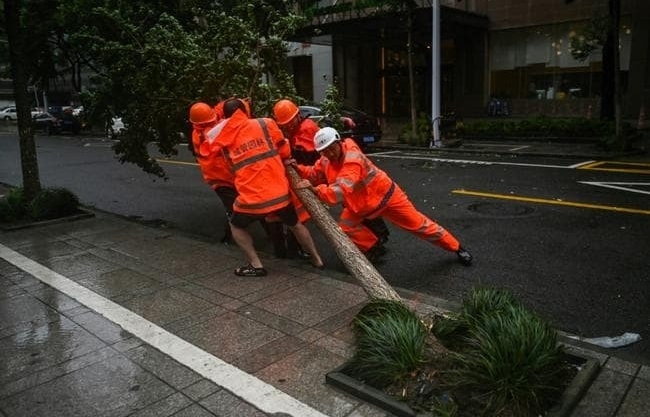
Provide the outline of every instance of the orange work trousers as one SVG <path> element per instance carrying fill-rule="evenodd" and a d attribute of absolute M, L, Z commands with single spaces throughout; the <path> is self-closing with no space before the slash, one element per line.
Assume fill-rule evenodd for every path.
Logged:
<path fill-rule="evenodd" d="M 380 216 L 397 226 L 432 244 L 440 247 L 448 251 L 455 252 L 459 249 L 460 243 L 453 235 L 441 226 L 417 210 L 400 187 L 396 185 L 394 192 L 385 205 L 371 214 L 372 218 Z M 378 241 L 377 236 L 362 223 L 364 217 L 359 216 L 344 207 L 338 223 L 341 228 L 364 254 Z"/>

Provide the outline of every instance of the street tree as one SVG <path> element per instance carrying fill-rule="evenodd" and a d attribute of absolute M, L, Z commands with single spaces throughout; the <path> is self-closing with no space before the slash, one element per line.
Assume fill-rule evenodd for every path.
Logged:
<path fill-rule="evenodd" d="M 31 96 L 27 88 L 40 80 L 54 78 L 54 51 L 48 43 L 51 37 L 51 32 L 56 31 L 57 23 L 52 17 L 57 2 L 35 1 L 5 0 L 3 4 L 4 29 L 7 41 L 6 48 L 9 58 L 9 67 L 0 69 L 12 78 L 14 95 L 18 119 L 17 121 L 24 197 L 28 201 L 32 200 L 41 190 L 41 186 L 36 148 L 31 121 Z"/>
<path fill-rule="evenodd" d="M 622 118 L 621 114 L 622 102 L 622 96 L 620 78 L 620 64 L 619 39 L 621 4 L 620 0 L 608 0 L 607 15 L 596 14 L 585 26 L 582 32 L 574 35 L 571 40 L 571 53 L 574 58 L 582 61 L 588 58 L 592 52 L 598 48 L 602 49 L 602 61 L 601 108 L 600 117 L 604 120 L 614 120 L 616 138 L 620 141 L 622 146 L 626 147 L 625 140 L 622 134 Z M 566 5 L 572 3 L 576 0 L 565 0 Z"/>
<path fill-rule="evenodd" d="M 114 148 L 120 162 L 135 163 L 147 172 L 165 178 L 165 172 L 150 153 L 149 145 L 153 143 L 162 155 L 174 155 L 178 144 L 184 142 L 188 131 L 187 112 L 192 103 L 198 100 L 213 103 L 231 96 L 252 97 L 255 112 L 268 113 L 273 101 L 293 91 L 293 83 L 286 66 L 286 45 L 283 40 L 304 21 L 293 10 L 293 1 L 271 0 L 255 2 L 193 0 L 177 1 L 137 0 L 62 0 L 61 16 L 69 28 L 68 39 L 72 49 L 81 54 L 94 71 L 88 92 L 83 95 L 84 104 L 93 119 L 105 124 L 113 117 L 121 117 L 126 127 Z"/>

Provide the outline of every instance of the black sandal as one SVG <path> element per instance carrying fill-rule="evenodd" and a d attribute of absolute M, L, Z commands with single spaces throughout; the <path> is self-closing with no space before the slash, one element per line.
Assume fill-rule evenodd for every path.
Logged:
<path fill-rule="evenodd" d="M 259 277 L 267 275 L 267 271 L 263 268 L 257 268 L 249 264 L 238 268 L 234 270 L 235 275 L 239 276 L 252 277 Z"/>

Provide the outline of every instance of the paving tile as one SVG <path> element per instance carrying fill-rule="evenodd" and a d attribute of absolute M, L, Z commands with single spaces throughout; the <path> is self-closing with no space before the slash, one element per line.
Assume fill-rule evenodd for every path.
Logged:
<path fill-rule="evenodd" d="M 69 310 L 76 309 L 82 306 L 80 303 L 59 291 L 45 284 L 39 285 L 34 288 L 28 288 L 27 291 L 34 297 L 48 306 L 59 312 L 65 312 Z"/>
<path fill-rule="evenodd" d="M 626 375 L 635 376 L 640 367 L 640 365 L 617 358 L 612 356 L 607 361 L 604 366 L 606 368 L 613 370 L 613 371 L 622 373 Z"/>
<path fill-rule="evenodd" d="M 219 316 L 189 328 L 178 330 L 178 336 L 208 352 L 230 363 L 237 358 L 272 341 L 284 337 L 284 334 L 263 324 L 247 318 L 242 315 L 231 312 L 227 312 Z"/>
<path fill-rule="evenodd" d="M 184 329 L 187 329 L 197 325 L 205 321 L 213 319 L 220 315 L 225 314 L 227 310 L 219 306 L 213 306 L 205 310 L 198 312 L 163 325 L 161 326 L 172 333 L 176 334 Z"/>
<path fill-rule="evenodd" d="M 312 345 L 307 345 L 302 349 L 267 367 L 255 373 L 256 376 L 286 393 L 332 417 L 344 417 L 359 405 L 360 401 L 344 394 L 325 384 L 325 374 L 342 364 L 345 359 L 322 348 Z"/>
<path fill-rule="evenodd" d="M 132 337 L 132 335 L 114 323 L 95 312 L 91 310 L 88 312 L 76 315 L 71 319 L 76 323 L 103 341 L 108 344 L 113 344 Z"/>
<path fill-rule="evenodd" d="M 638 378 L 646 380 L 646 381 L 650 381 L 650 366 L 645 365 L 641 367 L 638 374 Z"/>
<path fill-rule="evenodd" d="M 202 285 L 198 282 L 185 281 L 175 286 L 178 288 L 197 297 L 202 298 L 212 303 L 220 306 L 225 305 L 231 306 L 230 310 L 234 306 L 240 306 L 244 304 L 242 302 L 221 292 L 212 286 L 208 286 Z"/>
<path fill-rule="evenodd" d="M 196 404 L 194 404 L 180 411 L 173 416 L 176 417 L 206 417 L 215 416 L 215 414 L 208 411 L 203 407 Z"/>
<path fill-rule="evenodd" d="M 155 288 L 160 286 L 160 282 L 130 269 L 121 268 L 108 271 L 101 271 L 93 270 L 75 277 L 75 280 L 81 285 L 107 298 L 111 299 L 118 296 L 132 293 L 138 289 L 147 288 Z"/>
<path fill-rule="evenodd" d="M 303 285 L 311 279 L 298 275 L 293 275 L 284 271 L 281 273 L 274 273 L 269 270 L 269 276 L 265 277 L 265 279 L 269 279 L 272 285 L 266 285 L 254 291 L 241 296 L 240 299 L 249 304 L 254 304 L 259 301 L 297 286 Z"/>
<path fill-rule="evenodd" d="M 307 343 L 292 336 L 286 336 L 272 341 L 256 349 L 249 351 L 235 359 L 232 363 L 239 368 L 248 373 L 253 373 L 261 369 L 266 367 L 275 362 L 281 360 L 286 356 L 300 349 Z"/>
<path fill-rule="evenodd" d="M 326 336 L 315 341 L 314 340 L 314 345 L 322 347 L 331 352 L 346 359 L 351 358 L 354 353 L 355 347 L 354 345 L 345 341 L 329 335 Z"/>
<path fill-rule="evenodd" d="M 83 368 L 9 397 L 0 400 L 0 408 L 9 416 L 85 417 L 90 416 L 106 416 L 117 417 L 129 415 L 172 394 L 173 390 L 166 384 L 119 354 L 110 358 Z"/>
<path fill-rule="evenodd" d="M 141 316 L 159 325 L 165 324 L 204 310 L 210 309 L 213 305 L 206 301 L 182 291 L 171 288 L 164 288 L 149 294 L 137 297 L 121 302 L 123 306 Z"/>
<path fill-rule="evenodd" d="M 310 280 L 302 285 L 290 288 L 280 293 L 271 296 L 257 302 L 257 306 L 277 315 L 282 316 L 307 326 L 313 326 L 359 303 L 358 295 Z"/>
<path fill-rule="evenodd" d="M 648 411 L 650 407 L 650 381 L 642 379 L 636 379 L 632 384 L 631 388 L 627 394 L 623 403 L 615 417 L 638 417 L 648 415 Z"/>
<path fill-rule="evenodd" d="M 45 240 L 38 242 L 34 242 L 31 244 L 21 246 L 19 252 L 23 255 L 40 263 L 42 263 L 53 258 L 71 256 L 82 254 L 86 251 L 64 241 L 58 240 Z"/>
<path fill-rule="evenodd" d="M 65 362 L 88 353 L 105 347 L 104 343 L 75 323 L 65 317 L 24 331 L 13 336 L 0 339 L 0 350 L 4 359 L 0 363 L 0 383 L 4 384 L 12 380 Z"/>
<path fill-rule="evenodd" d="M 299 323 L 281 316 L 276 315 L 258 307 L 253 305 L 245 305 L 236 311 L 240 314 L 244 315 L 249 318 L 265 324 L 286 334 L 294 336 L 303 332 L 307 328 Z"/>
<path fill-rule="evenodd" d="M 3 314 L 0 314 L 0 329 L 10 328 L 14 328 L 23 323 L 28 324 L 31 322 L 41 319 L 47 322 L 58 320 L 58 313 L 53 309 L 27 293 L 20 293 L 16 296 L 0 300 L 0 310 Z"/>
<path fill-rule="evenodd" d="M 55 257 L 41 260 L 40 263 L 64 276 L 73 278 L 74 276 L 79 275 L 93 271 L 99 271 L 106 272 L 119 269 L 119 265 L 105 260 L 86 252 L 81 253 Z"/>
<path fill-rule="evenodd" d="M 177 392 L 173 394 L 130 415 L 130 417 L 166 417 L 174 415 L 177 412 L 187 408 L 192 405 L 192 401 L 182 394 Z"/>
<path fill-rule="evenodd" d="M 68 373 L 74 372 L 85 367 L 119 354 L 119 352 L 107 346 L 72 359 L 68 361 L 15 379 L 5 384 L 0 386 L 0 399 L 42 384 L 55 379 Z"/>
<path fill-rule="evenodd" d="M 242 262 L 235 261 L 230 268 L 226 272 L 210 274 L 201 278 L 192 280 L 196 284 L 211 289 L 231 297 L 241 299 L 246 302 L 251 302 L 246 296 L 257 293 L 262 293 L 254 298 L 258 299 L 279 289 L 285 288 L 284 282 L 296 278 L 285 274 L 270 274 L 264 277 L 237 277 L 232 271 L 237 267 L 241 266 Z"/>
<path fill-rule="evenodd" d="M 572 413 L 571 417 L 610 417 L 615 415 L 615 412 L 621 403 L 628 388 L 632 381 L 632 377 L 606 368 L 603 368 L 585 394 Z"/>
<path fill-rule="evenodd" d="M 127 351 L 125 354 L 128 358 L 167 383 L 176 389 L 181 390 L 199 381 L 203 378 L 193 371 L 154 348 L 148 345 L 143 345 Z"/>
<path fill-rule="evenodd" d="M 218 416 L 235 416 L 258 417 L 264 417 L 267 415 L 258 409 L 242 401 L 227 391 L 225 390 L 221 390 L 200 401 L 200 405 Z"/>
<path fill-rule="evenodd" d="M 182 392 L 187 396 L 194 401 L 198 401 L 208 396 L 221 389 L 222 388 L 207 379 L 203 379 L 185 388 Z"/>

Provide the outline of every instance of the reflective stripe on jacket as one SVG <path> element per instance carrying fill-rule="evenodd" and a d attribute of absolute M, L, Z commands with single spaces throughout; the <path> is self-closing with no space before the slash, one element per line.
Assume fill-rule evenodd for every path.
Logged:
<path fill-rule="evenodd" d="M 376 166 L 363 153 L 352 139 L 344 139 L 340 143 L 343 155 L 342 162 L 334 162 L 324 157 L 319 158 L 313 167 L 298 165 L 298 171 L 301 176 L 310 180 L 317 190 L 318 197 L 326 203 L 332 205 L 341 203 L 355 214 L 365 217 L 371 217 L 386 204 L 394 187 L 393 182 L 387 174 Z"/>
<path fill-rule="evenodd" d="M 285 158 L 290 157 L 290 149 L 277 125 L 270 119 L 250 119 L 242 112 L 238 110 L 229 118 L 219 131 L 215 132 L 211 130 L 206 133 L 207 140 L 211 142 L 210 149 L 210 154 L 222 152 L 234 176 L 234 182 L 238 195 L 233 207 L 234 211 L 251 214 L 267 214 L 289 205 L 289 186 L 281 156 Z"/>

